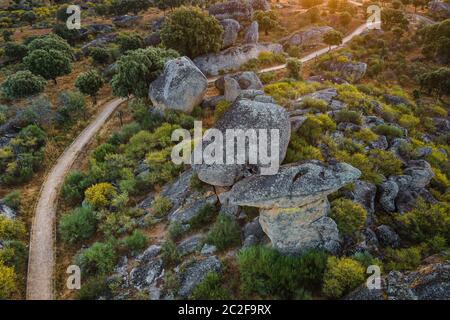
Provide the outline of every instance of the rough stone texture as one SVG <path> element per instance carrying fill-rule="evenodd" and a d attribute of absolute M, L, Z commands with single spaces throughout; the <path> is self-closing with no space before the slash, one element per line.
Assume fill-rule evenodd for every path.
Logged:
<path fill-rule="evenodd" d="M 428 3 L 428 6 L 429 12 L 433 17 L 446 19 L 450 18 L 450 4 L 445 2 L 439 1 L 432 1 Z"/>
<path fill-rule="evenodd" d="M 410 184 L 411 188 L 422 188 L 428 185 L 434 175 L 434 174 L 429 163 L 424 160 L 409 161 L 409 167 L 404 170 L 404 174 L 412 177 Z"/>
<path fill-rule="evenodd" d="M 211 255 L 217 251 L 217 247 L 213 245 L 205 244 L 204 245 L 201 250 L 201 254 L 205 256 Z"/>
<path fill-rule="evenodd" d="M 169 220 L 172 222 L 177 221 L 183 223 L 181 224 L 187 223 L 198 214 L 198 211 L 203 207 L 208 204 L 212 204 L 212 205 L 216 204 L 218 199 L 216 195 L 212 195 L 208 197 L 200 199 L 192 203 L 190 203 L 185 206 L 179 208 L 169 215 Z"/>
<path fill-rule="evenodd" d="M 272 208 L 289 208 L 302 206 L 314 202 L 322 200 L 328 195 L 336 191 L 345 185 L 358 179 L 361 174 L 359 170 L 345 163 L 338 163 L 334 165 L 325 165 L 318 161 L 313 160 L 300 164 L 292 164 L 282 166 L 277 174 L 273 175 L 254 175 L 237 182 L 229 192 L 222 195 L 227 198 L 229 203 L 242 206 L 252 206 L 271 209 Z"/>
<path fill-rule="evenodd" d="M 375 210 L 374 205 L 376 193 L 376 186 L 368 181 L 359 180 L 354 183 L 352 193 L 351 191 L 351 196 L 354 201 L 362 205 L 366 210 L 370 214 L 374 214 Z"/>
<path fill-rule="evenodd" d="M 204 236 L 203 234 L 196 234 L 194 235 L 189 237 L 183 240 L 177 247 L 178 252 L 183 256 L 194 252 L 198 250 L 201 244 L 202 240 Z"/>
<path fill-rule="evenodd" d="M 334 29 L 328 26 L 313 26 L 303 30 L 299 31 L 285 38 L 280 41 L 281 43 L 294 46 L 307 47 L 312 47 L 320 45 L 322 43 L 322 38 L 324 34 Z"/>
<path fill-rule="evenodd" d="M 233 78 L 239 83 L 240 89 L 245 90 L 250 89 L 259 90 L 263 88 L 263 84 L 255 72 L 249 71 L 243 71 L 245 72 L 240 72 L 228 75 L 226 76 Z M 222 93 L 224 92 L 224 83 L 225 75 L 217 79 L 214 83 L 215 87 Z"/>
<path fill-rule="evenodd" d="M 240 88 L 239 84 L 234 78 L 226 76 L 224 79 L 224 95 L 226 101 L 233 102 L 236 100 L 240 93 Z"/>
<path fill-rule="evenodd" d="M 294 164 L 281 167 L 279 172 L 275 175 L 269 176 L 254 175 L 237 182 L 230 191 L 220 195 L 222 202 L 226 202 L 236 205 L 261 207 L 259 221 L 263 230 L 271 240 L 273 246 L 283 253 L 298 253 L 312 248 L 323 249 L 336 254 L 340 251 L 340 243 L 339 234 L 336 223 L 327 216 L 329 209 L 329 203 L 327 199 L 327 195 L 336 191 L 346 184 L 354 181 L 361 175 L 360 171 L 343 162 L 332 166 L 324 165 L 317 161 L 310 161 L 299 165 Z M 256 235 L 249 233 L 245 238 L 244 245 L 255 242 Z"/>
<path fill-rule="evenodd" d="M 369 142 L 368 146 L 370 149 L 374 149 L 385 150 L 389 147 L 388 142 L 386 136 L 382 135 L 380 135 L 378 139 L 374 141 Z"/>
<path fill-rule="evenodd" d="M 339 76 L 347 81 L 352 82 L 356 82 L 360 80 L 365 74 L 367 69 L 367 64 L 360 62 L 344 62 L 346 63 L 332 62 L 331 61 L 323 63 L 323 64 L 327 69 L 333 72 L 338 72 Z"/>
<path fill-rule="evenodd" d="M 120 27 L 130 27 L 136 25 L 138 21 L 142 20 L 142 16 L 136 16 L 124 15 L 122 16 L 113 17 L 112 22 L 115 26 Z"/>
<path fill-rule="evenodd" d="M 270 5 L 268 1 L 266 0 L 248 0 L 249 4 L 250 4 L 254 11 L 260 10 L 265 11 L 269 11 L 270 9 Z"/>
<path fill-rule="evenodd" d="M 390 180 L 383 182 L 380 187 L 381 189 L 381 193 L 379 201 L 380 204 L 383 209 L 388 212 L 394 212 L 396 208 L 395 203 L 395 198 L 396 198 L 399 191 L 399 187 L 398 186 L 394 181 Z"/>
<path fill-rule="evenodd" d="M 251 20 L 253 14 L 253 10 L 252 5 L 245 1 L 231 0 L 233 1 L 224 2 L 211 5 L 208 9 L 209 15 L 213 16 L 219 20 L 228 19 L 234 19 L 240 21 Z"/>
<path fill-rule="evenodd" d="M 82 46 L 81 49 L 82 53 L 86 56 L 89 52 L 90 47 L 100 47 L 105 45 L 116 40 L 117 35 L 113 33 L 109 34 L 107 34 L 99 37 Z"/>
<path fill-rule="evenodd" d="M 222 266 L 219 260 L 216 256 L 210 256 L 202 260 L 196 261 L 186 267 L 185 271 L 181 274 L 180 279 L 180 287 L 178 291 L 178 295 L 182 297 L 188 297 L 191 292 L 195 287 L 195 286 L 201 282 L 210 271 L 214 271 L 218 272 L 221 270 Z"/>
<path fill-rule="evenodd" d="M 148 46 L 157 46 L 161 43 L 161 39 L 160 34 L 159 32 L 153 32 L 148 36 L 143 39 L 145 45 Z"/>
<path fill-rule="evenodd" d="M 151 245 L 141 254 L 137 257 L 136 258 L 137 261 L 146 262 L 150 261 L 150 260 L 158 255 L 161 251 L 161 246 L 157 245 Z"/>
<path fill-rule="evenodd" d="M 257 21 L 253 21 L 246 31 L 244 38 L 244 43 L 250 44 L 257 43 L 258 43 L 259 37 L 259 26 Z"/>
<path fill-rule="evenodd" d="M 257 58 L 261 52 L 281 53 L 284 50 L 280 44 L 268 43 L 260 43 L 256 44 L 248 44 L 236 47 L 232 47 L 218 53 L 212 53 L 200 56 L 194 59 L 194 62 L 203 73 L 208 76 L 215 76 L 219 75 L 220 71 L 230 71 L 238 69 L 243 64 L 254 58 Z"/>
<path fill-rule="evenodd" d="M 164 110 L 169 109 L 180 110 L 189 113 L 193 110 L 193 108 L 201 103 L 207 89 L 207 80 L 203 73 L 195 66 L 189 58 L 185 57 L 169 60 L 165 65 L 162 74 L 154 81 L 150 84 L 149 93 L 149 97 L 156 108 Z"/>
<path fill-rule="evenodd" d="M 153 259 L 144 264 L 137 267 L 131 270 L 130 275 L 130 281 L 132 285 L 136 288 L 140 290 L 147 288 L 154 283 L 159 276 L 161 276 L 163 269 L 163 264 L 162 260 L 157 258 L 158 259 Z"/>
<path fill-rule="evenodd" d="M 9 219 L 15 219 L 16 217 L 16 213 L 13 209 L 9 207 L 5 204 L 0 202 L 0 216 L 3 216 Z"/>
<path fill-rule="evenodd" d="M 381 245 L 385 246 L 389 246 L 395 248 L 399 246 L 400 244 L 400 239 L 397 233 L 390 227 L 386 225 L 381 225 L 377 227 L 375 231 L 377 235 L 377 237 Z"/>
<path fill-rule="evenodd" d="M 234 45 L 237 39 L 239 30 L 241 29 L 239 22 L 233 19 L 226 19 L 219 21 L 222 26 L 224 30 L 223 39 L 223 43 L 222 48 L 227 48 Z"/>
<path fill-rule="evenodd" d="M 244 99 L 237 100 L 216 124 L 215 128 L 219 130 L 225 135 L 227 129 L 241 129 L 245 131 L 248 129 L 262 129 L 266 130 L 275 129 L 279 129 L 279 159 L 281 163 L 285 156 L 290 137 L 290 125 L 288 113 L 285 109 L 277 105 L 269 103 L 264 103 Z M 249 164 L 249 159 L 247 158 L 244 164 L 227 164 L 226 159 L 226 143 L 223 146 L 223 164 L 196 164 L 192 166 L 198 175 L 199 179 L 207 183 L 218 186 L 230 186 L 251 171 L 256 172 L 267 166 L 258 161 L 258 164 Z M 270 132 L 266 131 L 269 144 L 267 150 L 271 150 Z M 198 143 L 197 148 L 207 148 L 209 144 L 204 142 L 203 146 Z M 248 150 L 250 144 L 246 141 L 245 149 Z M 232 152 L 235 154 L 235 163 L 236 163 L 236 152 Z"/>
<path fill-rule="evenodd" d="M 409 104 L 408 101 L 401 97 L 393 95 L 385 94 L 383 97 L 385 102 L 389 104 L 396 105 L 404 104 L 407 105 Z"/>

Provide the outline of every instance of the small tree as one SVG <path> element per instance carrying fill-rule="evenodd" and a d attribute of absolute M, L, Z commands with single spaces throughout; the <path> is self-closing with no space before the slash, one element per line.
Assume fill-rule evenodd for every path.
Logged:
<path fill-rule="evenodd" d="M 258 22 L 259 27 L 265 32 L 265 35 L 268 35 L 269 31 L 279 26 L 277 14 L 273 11 L 265 11 L 259 10 L 254 13 L 253 18 L 254 20 Z"/>
<path fill-rule="evenodd" d="M 210 52 L 218 52 L 222 46 L 222 42 L 223 28 L 217 20 L 203 12 L 198 8 L 192 8 L 182 7 L 176 9 L 166 18 L 161 31 L 161 39 L 164 46 L 171 48 L 179 52 L 180 54 L 189 56 L 191 58 Z"/>
<path fill-rule="evenodd" d="M 22 16 L 22 20 L 30 24 L 31 27 L 33 24 L 37 19 L 37 18 L 36 14 L 32 11 L 25 11 L 23 15 Z"/>
<path fill-rule="evenodd" d="M 27 47 L 25 45 L 17 43 L 18 42 L 8 42 L 5 44 L 4 51 L 6 56 L 11 59 L 20 61 L 21 60 L 27 55 L 28 51 Z"/>
<path fill-rule="evenodd" d="M 38 49 L 33 51 L 24 58 L 24 63 L 27 68 L 28 69 L 35 74 L 40 75 L 46 79 L 52 79 L 56 85 L 57 83 L 56 77 L 68 74 L 71 72 L 71 62 L 69 58 L 62 52 L 57 50 L 51 49 L 47 51 L 42 49 Z"/>
<path fill-rule="evenodd" d="M 24 71 L 19 71 L 9 76 L 2 85 L 2 89 L 6 97 L 10 99 L 15 99 L 22 98 L 37 94 L 43 91 L 45 87 L 46 83 L 45 79 L 40 76 L 35 76 L 29 69 Z"/>
<path fill-rule="evenodd" d="M 55 50 L 59 51 L 63 53 L 72 61 L 72 51 L 71 47 L 66 40 L 54 34 L 51 34 L 46 36 L 34 38 L 28 44 L 28 48 L 29 52 L 40 49 L 47 51 L 51 50 Z"/>
<path fill-rule="evenodd" d="M 336 46 L 341 45 L 343 40 L 343 36 L 341 32 L 335 30 L 331 30 L 329 31 L 323 35 L 323 42 L 329 46 L 329 50 L 331 50 L 331 46 L 336 45 Z"/>
<path fill-rule="evenodd" d="M 419 78 L 421 88 L 426 90 L 430 94 L 434 94 L 437 98 L 441 98 L 444 95 L 450 95 L 450 68 L 444 67 L 439 69 L 422 75 Z"/>
<path fill-rule="evenodd" d="M 117 41 L 119 45 L 121 52 L 125 52 L 129 50 L 135 50 L 143 47 L 143 42 L 142 38 L 138 35 L 134 34 L 127 34 L 123 33 L 118 36 Z"/>
<path fill-rule="evenodd" d="M 91 70 L 86 72 L 79 75 L 76 80 L 75 85 L 83 94 L 89 95 L 92 99 L 94 105 L 98 102 L 96 97 L 98 92 L 103 85 L 103 80 L 100 74 L 95 70 Z"/>
<path fill-rule="evenodd" d="M 147 97 L 149 86 L 151 82 L 155 80 L 162 70 L 166 61 L 178 57 L 178 53 L 170 49 L 167 49 L 152 47 L 144 49 L 139 49 L 128 52 L 119 59 L 117 63 L 117 71 L 111 82 L 114 95 L 119 96 L 126 97 L 132 94 L 142 98 Z"/>
<path fill-rule="evenodd" d="M 352 17 L 350 13 L 346 11 L 342 13 L 341 13 L 339 17 L 339 21 L 342 26 L 347 27 L 350 23 L 352 21 Z"/>
<path fill-rule="evenodd" d="M 286 66 L 287 68 L 289 73 L 289 77 L 291 77 L 295 79 L 299 79 L 300 77 L 300 71 L 302 67 L 302 64 L 300 60 L 295 58 L 289 58 L 288 57 Z"/>

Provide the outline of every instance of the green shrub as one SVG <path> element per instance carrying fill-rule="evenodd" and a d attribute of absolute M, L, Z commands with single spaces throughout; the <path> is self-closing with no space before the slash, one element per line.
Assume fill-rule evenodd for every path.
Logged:
<path fill-rule="evenodd" d="M 176 221 L 172 222 L 171 222 L 168 228 L 168 235 L 171 240 L 176 241 L 180 239 L 185 232 L 185 231 L 181 223 L 182 222 Z"/>
<path fill-rule="evenodd" d="M 139 252 L 146 248 L 147 240 L 148 240 L 146 236 L 139 230 L 134 230 L 132 234 L 128 236 L 123 239 L 123 243 L 129 251 L 131 251 L 132 255 L 134 255 Z"/>
<path fill-rule="evenodd" d="M 330 217 L 336 221 L 339 230 L 342 235 L 350 236 L 363 227 L 367 216 L 365 209 L 359 204 L 355 203 L 348 199 L 341 198 L 334 200 L 331 204 L 331 210 Z"/>
<path fill-rule="evenodd" d="M 365 271 L 363 267 L 359 262 L 347 257 L 339 258 L 333 256 L 328 258 L 327 264 L 327 268 L 324 275 L 323 292 L 326 296 L 333 298 L 338 298 L 351 291 L 364 282 L 365 276 Z"/>
<path fill-rule="evenodd" d="M 388 138 L 392 138 L 390 139 L 396 138 L 403 137 L 403 131 L 400 129 L 396 127 L 386 124 L 381 124 L 372 128 L 372 129 L 376 134 L 380 135 L 384 135 Z"/>
<path fill-rule="evenodd" d="M 362 118 L 360 113 L 356 111 L 347 110 L 343 109 L 344 110 L 341 110 L 335 114 L 335 119 L 337 123 L 346 122 L 348 122 L 353 123 L 357 125 L 361 125 L 362 123 Z"/>
<path fill-rule="evenodd" d="M 328 115 L 324 114 L 320 114 L 312 117 L 310 114 L 298 130 L 298 134 L 302 137 L 308 142 L 312 144 L 318 142 L 323 134 L 328 131 L 333 131 L 336 129 L 336 125 L 333 121 Z"/>
<path fill-rule="evenodd" d="M 412 247 L 408 248 L 397 249 L 387 248 L 385 254 L 386 268 L 388 271 L 392 270 L 403 271 L 410 270 L 414 270 L 420 265 L 421 261 L 421 257 L 422 249 L 419 247 Z"/>
<path fill-rule="evenodd" d="M 195 300 L 229 300 L 231 297 L 229 292 L 222 286 L 221 281 L 221 276 L 216 272 L 210 271 L 205 277 L 193 290 L 191 294 L 190 299 Z"/>
<path fill-rule="evenodd" d="M 75 91 L 64 91 L 58 95 L 58 106 L 57 104 L 58 121 L 63 124 L 68 123 L 72 121 L 77 117 L 81 115 L 85 115 L 86 103 L 84 96 L 80 93 Z"/>
<path fill-rule="evenodd" d="M 75 256 L 75 264 L 80 266 L 81 270 L 87 274 L 104 275 L 108 274 L 112 271 L 114 267 L 116 262 L 117 256 L 116 250 L 114 245 L 111 241 L 106 243 L 96 242 L 86 249 L 81 251 L 80 253 Z"/>
<path fill-rule="evenodd" d="M 119 46 L 122 53 L 124 53 L 129 50 L 135 50 L 143 47 L 143 41 L 141 37 L 139 35 L 126 33 L 121 33 L 117 38 L 117 42 Z"/>
<path fill-rule="evenodd" d="M 111 59 L 111 55 L 109 51 L 107 49 L 100 47 L 93 47 L 89 49 L 89 56 L 91 56 L 95 64 L 104 64 L 108 63 Z"/>
<path fill-rule="evenodd" d="M 236 221 L 231 217 L 226 215 L 220 214 L 212 228 L 209 232 L 206 238 L 206 243 L 216 246 L 219 251 L 224 250 L 232 246 L 237 246 L 240 242 L 240 228 Z"/>
<path fill-rule="evenodd" d="M 293 134 L 290 139 L 286 155 L 284 162 L 287 163 L 291 163 L 314 159 L 319 160 L 323 160 L 322 154 L 319 149 L 310 145 L 305 141 L 301 139 L 297 134 Z"/>
<path fill-rule="evenodd" d="M 171 201 L 167 198 L 157 195 L 152 203 L 152 205 L 151 209 L 154 216 L 158 217 L 162 217 L 166 216 L 172 207 L 172 205 Z"/>
<path fill-rule="evenodd" d="M 11 240 L 15 240 L 24 238 L 26 232 L 24 224 L 18 220 L 13 220 L 5 217 L 4 215 L 0 215 L 0 238 L 2 241 Z"/>
<path fill-rule="evenodd" d="M 109 288 L 107 284 L 106 277 L 102 276 L 96 276 L 96 277 L 88 279 L 81 287 L 79 291 L 78 290 L 75 297 L 79 300 L 96 300 L 101 296 L 106 294 L 109 292 Z"/>
<path fill-rule="evenodd" d="M 286 67 L 288 71 L 288 76 L 294 79 L 298 79 L 302 76 L 300 76 L 300 72 L 302 67 L 302 64 L 300 60 L 295 58 L 288 58 L 286 61 Z"/>
<path fill-rule="evenodd" d="M 376 149 L 372 149 L 369 153 L 369 158 L 375 171 L 387 177 L 394 175 L 402 175 L 402 163 L 392 152 Z"/>
<path fill-rule="evenodd" d="M 5 55 L 9 58 L 13 60 L 20 60 L 27 55 L 28 51 L 27 47 L 25 45 L 14 42 L 7 42 L 4 47 Z"/>
<path fill-rule="evenodd" d="M 27 267 L 28 249 L 24 242 L 16 240 L 9 240 L 7 241 L 3 241 L 3 247 L 0 251 L 0 262 L 7 266 L 12 266 L 17 273 L 25 272 Z"/>
<path fill-rule="evenodd" d="M 82 173 L 78 171 L 72 171 L 65 177 L 64 182 L 61 189 L 61 194 L 65 201 L 66 201 L 70 204 L 80 203 L 83 199 L 84 194 L 84 190 L 89 186 L 91 182 L 88 176 L 86 176 Z"/>
<path fill-rule="evenodd" d="M 304 290 L 317 290 L 321 284 L 327 261 L 327 256 L 324 252 L 318 251 L 312 251 L 299 256 L 294 256 L 284 255 L 273 249 L 262 246 L 253 246 L 240 250 L 237 255 L 237 263 L 241 279 L 241 289 L 244 295 L 252 297 L 273 298 L 289 299 L 306 297 Z"/>
<path fill-rule="evenodd" d="M 366 269 L 371 265 L 376 265 L 380 267 L 381 268 L 382 267 L 382 263 L 379 259 L 372 256 L 369 252 L 365 251 L 363 252 L 358 252 L 352 255 L 352 259 L 357 261 Z"/>
<path fill-rule="evenodd" d="M 215 216 L 216 216 L 217 210 L 215 206 L 211 204 L 206 204 L 206 205 L 199 209 L 195 216 L 194 217 L 190 219 L 189 223 L 191 227 L 195 229 L 203 226 L 207 224 L 212 222 Z"/>
<path fill-rule="evenodd" d="M 161 254 L 164 264 L 170 266 L 179 263 L 180 259 L 180 254 L 177 249 L 176 245 L 172 240 L 168 240 L 163 243 L 161 250 Z"/>
<path fill-rule="evenodd" d="M 59 229 L 62 239 L 67 242 L 72 243 L 90 238 L 95 232 L 97 223 L 96 219 L 95 214 L 91 207 L 78 207 L 63 215 L 60 219 L 59 225 Z"/>
<path fill-rule="evenodd" d="M 20 191 L 16 190 L 14 190 L 6 195 L 2 200 L 7 206 L 15 210 L 18 210 L 20 206 L 21 202 L 21 195 Z"/>
<path fill-rule="evenodd" d="M 232 104 L 228 101 L 226 100 L 223 100 L 219 101 L 215 108 L 214 115 L 214 121 L 217 122 L 230 108 Z"/>
<path fill-rule="evenodd" d="M 6 97 L 10 99 L 17 99 L 35 95 L 42 92 L 46 86 L 46 82 L 44 78 L 33 74 L 28 69 L 23 71 L 19 71 L 7 77 L 7 78 L 2 85 L 2 89 Z"/>
<path fill-rule="evenodd" d="M 430 205 L 421 199 L 419 199 L 416 204 L 414 209 L 404 214 L 397 217 L 397 219 L 400 223 L 402 227 L 399 231 L 402 237 L 402 238 L 419 243 L 428 240 L 435 236 L 442 236 L 450 244 L 450 204 L 442 202 Z"/>
<path fill-rule="evenodd" d="M 304 97 L 300 106 L 303 109 L 312 109 L 313 111 L 325 113 L 326 112 L 328 108 L 328 104 L 324 100 L 320 99 L 316 99 L 309 97 Z"/>

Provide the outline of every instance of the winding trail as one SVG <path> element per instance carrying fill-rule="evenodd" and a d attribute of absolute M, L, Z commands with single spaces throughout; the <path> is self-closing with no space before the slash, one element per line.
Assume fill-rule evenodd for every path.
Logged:
<path fill-rule="evenodd" d="M 77 156 L 84 148 L 111 115 L 118 106 L 126 100 L 118 98 L 107 102 L 96 117 L 80 134 L 59 158 L 54 166 L 49 172 L 41 188 L 32 225 L 30 240 L 27 282 L 27 299 L 34 300 L 49 300 L 54 299 L 54 279 L 53 275 L 55 263 L 55 223 L 59 191 L 65 176 L 66 176 Z M 344 45 L 354 37 L 359 35 L 370 27 L 376 26 L 376 23 L 364 23 L 342 40 Z M 299 60 L 304 63 L 328 52 L 330 48 L 324 48 L 314 51 Z M 260 70 L 260 73 L 275 71 L 286 68 L 286 64 L 283 64 Z M 208 79 L 208 83 L 212 83 L 219 77 L 212 77 Z M 338 46 L 332 46 L 331 50 L 338 48 Z"/>
<path fill-rule="evenodd" d="M 87 126 L 64 152 L 57 161 L 53 168 L 49 171 L 41 188 L 32 225 L 30 240 L 27 282 L 27 299 L 34 300 L 49 300 L 54 298 L 53 285 L 53 274 L 55 262 L 55 222 L 57 206 L 57 201 L 60 188 L 65 176 L 71 167 L 77 156 L 84 148 L 103 125 L 119 105 L 127 100 L 118 98 L 106 103 L 94 120 Z"/>

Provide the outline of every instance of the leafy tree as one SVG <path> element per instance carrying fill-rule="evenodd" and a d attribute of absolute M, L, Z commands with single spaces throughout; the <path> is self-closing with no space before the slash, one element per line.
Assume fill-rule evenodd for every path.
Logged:
<path fill-rule="evenodd" d="M 100 47 L 93 47 L 89 49 L 89 56 L 91 56 L 94 62 L 98 64 L 105 64 L 109 63 L 111 59 L 111 55 L 109 51 L 107 49 Z"/>
<path fill-rule="evenodd" d="M 331 46 L 336 45 L 336 46 L 341 45 L 343 40 L 343 36 L 341 32 L 335 30 L 331 30 L 329 31 L 323 35 L 323 42 L 329 46 L 329 50 L 331 50 Z"/>
<path fill-rule="evenodd" d="M 270 30 L 277 28 L 279 25 L 278 18 L 275 11 L 265 11 L 259 10 L 254 13 L 253 18 L 254 20 L 258 22 L 259 27 L 263 30 L 264 30 L 265 34 L 268 35 Z"/>
<path fill-rule="evenodd" d="M 119 45 L 121 52 L 125 52 L 129 50 L 135 50 L 143 47 L 143 41 L 141 37 L 139 36 L 140 35 L 123 33 L 118 36 L 117 41 Z"/>
<path fill-rule="evenodd" d="M 6 56 L 11 59 L 20 61 L 21 59 L 27 55 L 28 51 L 27 47 L 25 45 L 14 42 L 8 42 L 5 44 L 4 51 Z"/>
<path fill-rule="evenodd" d="M 177 51 L 181 54 L 194 58 L 200 55 L 211 52 L 217 52 L 221 49 L 222 43 L 223 28 L 217 20 L 203 12 L 198 8 L 193 8 L 181 7 L 173 11 L 165 20 L 161 32 L 161 39 L 164 46 L 171 48 Z"/>
<path fill-rule="evenodd" d="M 443 67 L 434 71 L 423 74 L 419 77 L 419 80 L 421 88 L 427 90 L 429 94 L 433 94 L 440 99 L 444 95 L 450 95 L 450 68 Z"/>
<path fill-rule="evenodd" d="M 54 34 L 49 34 L 51 35 L 42 36 L 34 38 L 28 43 L 28 48 L 29 52 L 40 49 L 45 51 L 54 50 L 60 51 L 66 55 L 72 61 L 72 50 L 70 46 L 67 41 L 60 37 Z"/>
<path fill-rule="evenodd" d="M 170 49 L 167 49 L 152 47 L 144 49 L 139 49 L 128 52 L 117 61 L 117 72 L 114 76 L 111 82 L 113 94 L 117 96 L 127 97 L 133 94 L 134 96 L 142 98 L 147 97 L 148 93 L 148 88 L 151 82 L 156 79 L 162 70 L 166 61 L 178 57 L 178 53 Z"/>
<path fill-rule="evenodd" d="M 45 87 L 46 83 L 45 79 L 40 76 L 34 75 L 30 70 L 25 70 L 23 71 L 19 71 L 7 77 L 7 78 L 2 85 L 2 89 L 6 97 L 10 99 L 17 99 L 35 95 L 43 91 Z"/>
<path fill-rule="evenodd" d="M 67 55 L 60 51 L 51 49 L 47 51 L 42 49 L 37 49 L 29 53 L 23 60 L 25 65 L 30 71 L 47 79 L 52 79 L 56 85 L 57 82 L 56 77 L 64 75 L 71 73 L 71 62 Z"/>
<path fill-rule="evenodd" d="M 22 16 L 22 20 L 30 24 L 31 27 L 33 24 L 37 19 L 37 18 L 36 14 L 32 11 L 25 11 Z"/>
<path fill-rule="evenodd" d="M 402 29 L 406 29 L 408 26 L 409 22 L 402 11 L 400 10 L 386 8 L 381 11 L 381 18 L 382 28 L 385 30 L 391 30 L 396 26 Z"/>
<path fill-rule="evenodd" d="M 87 39 L 87 34 L 80 29 L 68 29 L 66 24 L 60 23 L 54 25 L 52 29 L 53 33 L 64 39 L 69 43 L 73 45 L 74 44 L 78 41 Z"/>
<path fill-rule="evenodd" d="M 75 86 L 84 94 L 90 95 L 93 101 L 94 105 L 98 102 L 96 97 L 98 92 L 103 85 L 103 80 L 100 74 L 95 70 L 90 70 L 80 74 L 77 78 L 75 82 Z"/>
<path fill-rule="evenodd" d="M 67 242 L 72 244 L 78 241 L 87 239 L 91 237 L 94 233 L 96 229 L 96 220 L 94 210 L 90 207 L 86 206 L 76 208 L 65 214 L 61 217 L 59 225 L 59 229 L 62 239 Z"/>
<path fill-rule="evenodd" d="M 346 12 L 341 13 L 339 17 L 339 21 L 342 26 L 347 27 L 350 23 L 352 20 L 352 16 L 349 12 L 345 11 Z"/>

